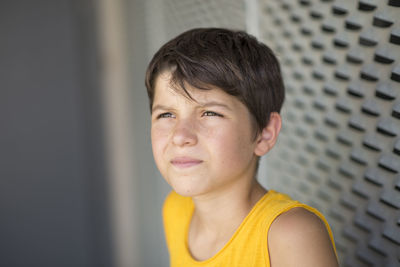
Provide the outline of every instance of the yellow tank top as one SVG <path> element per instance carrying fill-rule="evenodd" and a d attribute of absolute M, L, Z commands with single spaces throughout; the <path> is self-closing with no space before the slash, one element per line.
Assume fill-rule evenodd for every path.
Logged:
<path fill-rule="evenodd" d="M 284 212 L 296 207 L 302 207 L 316 214 L 325 224 L 330 236 L 333 247 L 335 248 L 332 232 L 326 220 L 321 213 L 315 209 L 297 201 L 292 200 L 286 195 L 270 190 L 259 200 L 249 213 L 231 238 L 223 248 L 216 254 L 212 257 L 204 261 L 198 261 L 192 258 L 188 248 L 187 240 L 189 227 L 194 208 L 194 204 L 190 197 L 183 197 L 172 191 L 165 201 L 163 209 L 164 228 L 166 237 L 167 244 L 170 255 L 170 267 L 177 267 L 204 266 L 210 267 L 213 266 L 228 266 L 233 267 L 238 266 L 249 267 L 264 266 L 270 266 L 267 235 L 269 229 L 274 219 Z"/>

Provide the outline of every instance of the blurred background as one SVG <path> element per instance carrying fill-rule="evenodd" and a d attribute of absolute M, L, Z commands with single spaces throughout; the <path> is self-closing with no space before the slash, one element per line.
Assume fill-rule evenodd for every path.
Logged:
<path fill-rule="evenodd" d="M 278 1 L 256 0 L 39 0 L 0 0 L 0 266 L 116 266 L 168 266 L 168 257 L 163 235 L 161 212 L 162 203 L 169 189 L 155 167 L 151 153 L 148 100 L 144 85 L 145 69 L 154 52 L 166 41 L 185 30 L 195 27 L 215 26 L 246 30 L 270 46 L 280 59 L 287 91 L 286 101 L 282 114 L 284 120 L 282 133 L 275 149 L 262 160 L 258 178 L 266 186 L 286 193 L 322 211 L 332 226 L 342 266 L 400 266 L 400 31 L 400 1 L 396 0 L 290 0 Z"/>

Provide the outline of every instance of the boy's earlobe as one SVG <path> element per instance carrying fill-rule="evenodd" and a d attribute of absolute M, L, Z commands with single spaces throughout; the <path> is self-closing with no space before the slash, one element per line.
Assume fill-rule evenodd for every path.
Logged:
<path fill-rule="evenodd" d="M 282 122 L 281 121 L 281 116 L 276 112 L 272 112 L 267 126 L 264 128 L 260 134 L 257 139 L 257 142 L 254 153 L 258 156 L 262 156 L 272 149 L 276 142 L 280 131 Z"/>

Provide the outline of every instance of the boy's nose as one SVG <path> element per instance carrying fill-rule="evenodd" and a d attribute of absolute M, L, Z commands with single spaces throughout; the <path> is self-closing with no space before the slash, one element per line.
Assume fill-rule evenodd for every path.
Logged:
<path fill-rule="evenodd" d="M 188 146 L 195 145 L 197 142 L 197 137 L 195 133 L 195 127 L 194 123 L 188 120 L 182 120 L 184 121 L 180 121 L 176 124 L 172 138 L 172 141 L 174 145 L 179 146 Z"/>

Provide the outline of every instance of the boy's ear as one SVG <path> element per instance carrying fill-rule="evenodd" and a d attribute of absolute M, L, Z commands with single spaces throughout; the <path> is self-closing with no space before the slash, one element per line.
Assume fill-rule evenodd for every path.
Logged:
<path fill-rule="evenodd" d="M 267 126 L 264 128 L 257 138 L 256 145 L 254 152 L 257 156 L 262 156 L 272 149 L 276 142 L 282 125 L 281 116 L 276 112 L 272 112 Z"/>

